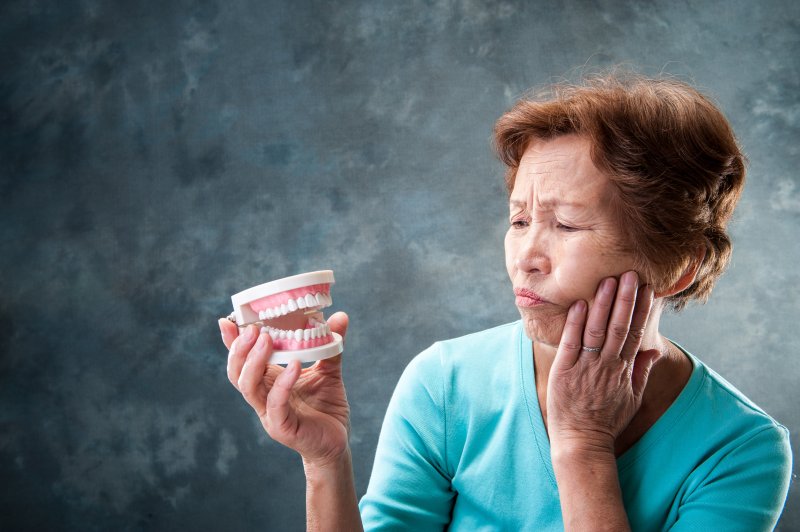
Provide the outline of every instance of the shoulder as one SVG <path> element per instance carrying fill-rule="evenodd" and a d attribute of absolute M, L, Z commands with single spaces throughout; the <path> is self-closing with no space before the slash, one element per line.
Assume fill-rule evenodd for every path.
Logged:
<path fill-rule="evenodd" d="M 697 436 L 713 445 L 712 462 L 716 460 L 725 461 L 737 456 L 746 461 L 761 462 L 762 466 L 769 466 L 777 476 L 786 476 L 791 468 L 791 452 L 788 429 L 774 419 L 733 385 L 694 356 L 687 353 L 695 366 L 697 382 L 691 398 L 691 406 L 687 420 Z"/>
<path fill-rule="evenodd" d="M 463 378 L 473 374 L 485 376 L 487 371 L 500 366 L 506 366 L 518 354 L 521 340 L 521 322 L 517 321 L 447 340 L 438 341 L 412 359 L 405 370 L 400 381 L 412 378 L 428 380 L 433 377 L 441 377 L 447 379 L 456 373 Z"/>
<path fill-rule="evenodd" d="M 749 432 L 770 429 L 780 433 L 788 433 L 787 429 L 775 420 L 754 402 L 732 384 L 690 353 L 690 358 L 695 366 L 695 371 L 699 373 L 700 381 L 695 399 L 695 407 L 699 407 L 700 412 L 711 415 L 719 421 L 725 420 L 727 425 L 738 432 L 745 431 Z"/>
<path fill-rule="evenodd" d="M 676 403 L 681 411 L 668 428 L 669 435 L 661 444 L 669 446 L 669 452 L 658 453 L 653 459 L 669 465 L 668 474 L 680 480 L 680 517 L 675 530 L 693 529 L 753 530 L 772 529 L 780 514 L 787 494 L 791 475 L 792 459 L 788 430 L 770 416 L 734 386 L 687 352 L 695 367 L 692 377 Z M 671 461 L 664 458 L 674 453 Z"/>

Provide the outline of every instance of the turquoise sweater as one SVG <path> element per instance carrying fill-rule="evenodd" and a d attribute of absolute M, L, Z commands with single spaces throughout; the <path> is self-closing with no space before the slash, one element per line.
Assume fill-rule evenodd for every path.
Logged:
<path fill-rule="evenodd" d="M 385 417 L 368 490 L 359 504 L 365 530 L 469 530 L 563 530 L 557 487 L 550 458 L 550 447 L 535 391 L 531 341 L 524 334 L 520 321 L 434 345 L 411 361 L 396 387 Z M 787 428 L 778 424 L 725 380 L 687 353 L 695 368 L 679 397 L 645 435 L 617 460 L 625 507 L 633 530 L 733 530 L 752 531 L 772 529 L 779 516 L 787 494 L 791 471 L 791 453 Z"/>

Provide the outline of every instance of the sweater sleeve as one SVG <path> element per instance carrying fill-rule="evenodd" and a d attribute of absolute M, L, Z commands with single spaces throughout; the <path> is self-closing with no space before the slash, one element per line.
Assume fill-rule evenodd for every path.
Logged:
<path fill-rule="evenodd" d="M 408 366 L 399 380 L 387 410 L 379 439 L 372 473 L 367 491 L 359 505 L 365 530 L 443 530 L 449 522 L 454 494 L 451 487 L 446 458 L 446 423 L 447 419 L 442 362 L 438 347 L 435 343 L 431 348 L 418 355 Z"/>
<path fill-rule="evenodd" d="M 694 530 L 758 531 L 773 530 L 782 511 L 788 491 L 792 467 L 792 458 L 787 428 L 779 425 L 770 425 L 751 435 L 720 458 L 696 488 L 686 495 L 680 506 L 677 522 L 670 530 L 675 532 Z"/>

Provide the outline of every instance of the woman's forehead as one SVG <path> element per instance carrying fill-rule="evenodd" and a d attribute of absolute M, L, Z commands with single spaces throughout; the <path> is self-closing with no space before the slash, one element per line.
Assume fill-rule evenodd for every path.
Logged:
<path fill-rule="evenodd" d="M 599 202 L 604 203 L 610 188 L 610 179 L 596 168 L 590 157 L 589 141 L 575 136 L 570 136 L 532 143 L 526 150 L 520 162 L 511 196 L 512 201 L 525 201 L 529 204 L 544 205 L 557 204 L 593 204 Z"/>

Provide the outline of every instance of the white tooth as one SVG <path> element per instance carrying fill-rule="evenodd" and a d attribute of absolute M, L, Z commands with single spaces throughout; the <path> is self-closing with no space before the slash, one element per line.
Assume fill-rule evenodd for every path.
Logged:
<path fill-rule="evenodd" d="M 329 325 L 326 324 L 325 326 L 326 336 L 331 334 L 331 330 Z"/>
<path fill-rule="evenodd" d="M 307 307 L 313 307 L 317 305 L 317 301 L 316 300 L 312 294 L 307 294 L 305 297 Z"/>
<path fill-rule="evenodd" d="M 287 335 L 285 330 L 279 330 L 278 332 L 280 340 L 281 339 L 286 339 Z"/>
<path fill-rule="evenodd" d="M 329 295 L 331 294 L 325 294 L 326 306 L 331 306 L 332 304 L 332 297 Z"/>
<path fill-rule="evenodd" d="M 284 315 L 288 313 L 288 309 L 286 304 L 282 304 L 280 307 L 281 316 L 282 315 Z"/>
<path fill-rule="evenodd" d="M 279 336 L 278 332 L 274 328 L 270 328 L 269 331 L 269 333 L 273 340 L 277 339 Z"/>
<path fill-rule="evenodd" d="M 315 297 L 316 299 L 317 305 L 322 306 L 324 305 L 324 299 L 322 294 L 320 293 L 316 293 Z"/>
<path fill-rule="evenodd" d="M 267 308 L 264 312 L 264 315 L 266 319 L 270 319 L 274 317 L 272 313 L 272 312 L 271 308 Z"/>
<path fill-rule="evenodd" d="M 318 332 L 316 328 L 314 328 L 310 329 L 311 333 L 310 334 L 310 338 L 315 339 L 318 337 Z"/>
<path fill-rule="evenodd" d="M 280 308 L 279 306 L 275 306 L 274 308 L 273 306 L 273 313 L 274 317 L 278 317 L 281 315 Z"/>
<path fill-rule="evenodd" d="M 287 304 L 287 306 L 290 312 L 294 312 L 294 311 L 298 310 L 298 306 L 294 300 L 292 299 L 290 299 Z"/>
<path fill-rule="evenodd" d="M 263 310 L 259 312 L 259 319 L 264 319 L 268 316 L 266 316 L 266 311 L 263 311 Z"/>
<path fill-rule="evenodd" d="M 311 329 L 304 329 L 303 332 L 303 339 L 304 341 L 308 341 L 310 339 L 311 335 Z"/>
<path fill-rule="evenodd" d="M 299 297 L 296 299 L 296 303 L 299 309 L 305 309 L 307 306 L 304 298 L 303 297 Z"/>
<path fill-rule="evenodd" d="M 303 335 L 303 330 L 301 329 L 296 329 L 294 332 L 294 338 L 296 341 L 300 341 L 302 339 Z"/>

